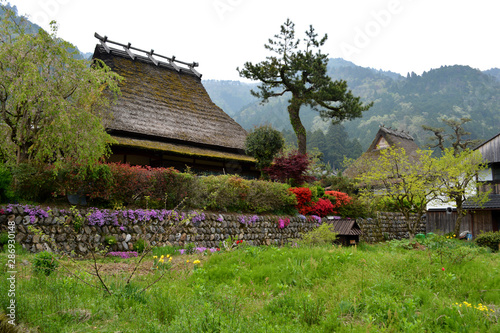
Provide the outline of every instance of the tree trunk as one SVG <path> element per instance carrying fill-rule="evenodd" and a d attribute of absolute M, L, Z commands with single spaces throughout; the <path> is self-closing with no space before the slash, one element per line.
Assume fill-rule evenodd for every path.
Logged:
<path fill-rule="evenodd" d="M 302 103 L 296 99 L 297 98 L 292 97 L 288 109 L 290 120 L 294 131 L 297 137 L 298 150 L 300 154 L 307 154 L 306 142 L 307 143 L 306 135 L 306 131 L 300 119 L 300 115 L 299 114 Z"/>
<path fill-rule="evenodd" d="M 464 211 L 462 207 L 463 201 L 461 198 L 460 199 L 456 199 L 456 205 L 457 217 L 454 230 L 454 235 L 455 233 L 456 237 L 459 237 L 461 225 L 462 220 L 464 215 Z"/>

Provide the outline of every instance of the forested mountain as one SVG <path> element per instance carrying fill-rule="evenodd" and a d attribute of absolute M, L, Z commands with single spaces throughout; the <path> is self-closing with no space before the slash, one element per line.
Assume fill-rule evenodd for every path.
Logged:
<path fill-rule="evenodd" d="M 16 23 L 19 24 L 22 20 L 25 24 L 26 22 L 25 31 L 31 34 L 34 34 L 38 32 L 42 28 L 38 25 L 25 18 L 23 21 L 22 16 L 19 16 L 17 7 L 15 6 L 11 6 L 10 3 L 4 4 L 7 8 L 12 10 L 16 15 Z M 85 53 L 81 52 L 75 45 L 74 49 L 67 50 L 70 52 L 77 51 L 77 54 L 75 54 L 74 58 L 79 59 L 89 59 L 92 57 L 93 53 Z M 3 8 L 0 7 L 0 19 L 4 17 L 5 13 L 3 9 Z"/>
<path fill-rule="evenodd" d="M 246 107 L 259 101 L 251 95 L 250 90 L 255 88 L 258 84 L 248 84 L 236 81 L 203 80 L 203 84 L 210 96 L 213 102 L 224 110 L 228 115 L 233 116 Z"/>
<path fill-rule="evenodd" d="M 395 73 L 360 67 L 342 59 L 330 59 L 328 71 L 332 78 L 346 80 L 350 88 L 365 101 L 374 101 L 374 106 L 363 114 L 362 118 L 342 123 L 350 140 L 358 139 L 364 151 L 369 146 L 381 124 L 409 132 L 421 147 L 425 146 L 429 133 L 422 130 L 422 125 L 445 126 L 438 121 L 442 117 L 469 117 L 474 119 L 465 126 L 472 133 L 471 138 L 485 140 L 500 132 L 500 69 L 493 69 L 483 72 L 467 66 L 445 66 L 425 72 L 421 75 L 409 74 L 405 77 Z M 225 86 L 224 95 L 233 97 L 240 96 L 250 97 L 240 104 L 233 102 L 229 111 L 233 118 L 247 129 L 260 124 L 269 123 L 278 129 L 290 131 L 291 127 L 286 109 L 288 97 L 275 98 L 263 105 L 249 95 L 245 95 L 245 88 L 249 90 L 250 86 L 244 83 L 236 84 L 232 82 L 237 88 L 237 95 L 233 95 L 227 90 L 229 86 Z M 305 108 L 300 112 L 304 125 L 310 133 L 320 130 L 327 134 L 329 127 L 329 122 L 322 121 L 317 112 Z M 208 84 L 207 89 L 216 103 L 226 110 L 223 103 L 218 100 L 224 96 Z M 235 111 L 236 106 L 241 106 L 240 110 Z M 218 81 L 219 86 L 225 81 Z M 244 103 L 252 103 L 244 107 Z"/>

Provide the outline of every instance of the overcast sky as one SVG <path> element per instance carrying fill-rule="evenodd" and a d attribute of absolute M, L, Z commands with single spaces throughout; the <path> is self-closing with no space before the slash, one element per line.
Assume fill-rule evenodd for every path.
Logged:
<path fill-rule="evenodd" d="M 48 30 L 49 20 L 57 20 L 59 27 L 59 36 L 73 43 L 83 52 L 93 52 L 96 42 L 94 32 L 124 44 L 130 42 L 133 46 L 167 56 L 175 55 L 177 59 L 188 62 L 197 61 L 200 65 L 198 71 L 203 74 L 203 79 L 240 80 L 235 67 L 241 67 L 246 61 L 259 62 L 268 54 L 263 45 L 280 30 L 280 25 L 289 17 L 296 25 L 296 36 L 301 37 L 311 23 L 320 35 L 327 34 L 329 38 L 322 51 L 333 58 L 343 58 L 361 66 L 393 71 L 403 74 L 413 71 L 418 74 L 443 65 L 466 65 L 483 70 L 500 66 L 500 0 L 464 0 L 332 0 L 328 1 L 312 0 L 303 1 L 285 0 L 144 0 L 140 1 L 120 0 L 8 0 L 12 5 L 16 5 L 20 14 L 26 14 L 34 22 Z"/>

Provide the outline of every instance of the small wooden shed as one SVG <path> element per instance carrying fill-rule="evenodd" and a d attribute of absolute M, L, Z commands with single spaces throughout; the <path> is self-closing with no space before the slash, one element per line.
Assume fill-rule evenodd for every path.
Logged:
<path fill-rule="evenodd" d="M 336 219 L 332 217 L 328 217 L 328 223 L 334 226 L 334 230 L 337 234 L 338 239 L 336 240 L 344 246 L 355 245 L 359 243 L 359 239 L 362 234 L 362 230 L 354 219 Z"/>

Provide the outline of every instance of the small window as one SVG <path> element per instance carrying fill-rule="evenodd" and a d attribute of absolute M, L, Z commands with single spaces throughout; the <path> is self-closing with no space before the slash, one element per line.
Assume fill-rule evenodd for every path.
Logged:
<path fill-rule="evenodd" d="M 493 181 L 500 181 L 500 165 L 491 165 Z"/>

